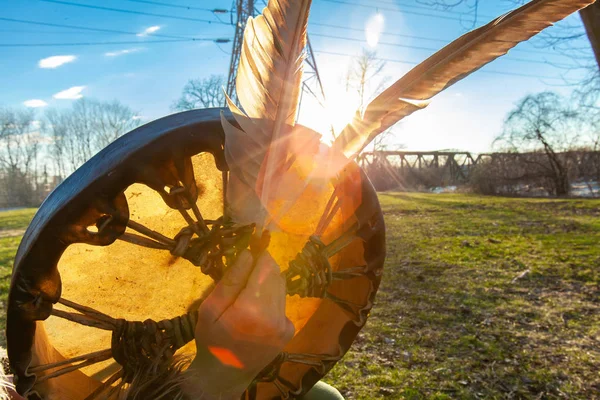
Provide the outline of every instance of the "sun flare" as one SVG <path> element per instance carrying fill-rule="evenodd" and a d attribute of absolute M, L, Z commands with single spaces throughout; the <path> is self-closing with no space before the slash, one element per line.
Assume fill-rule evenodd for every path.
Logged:
<path fill-rule="evenodd" d="M 385 25 L 385 18 L 381 13 L 377 13 L 369 18 L 366 24 L 365 29 L 365 34 L 367 42 L 369 47 L 373 48 L 377 47 L 380 37 L 383 32 Z"/>
<path fill-rule="evenodd" d="M 343 90 L 339 90 L 328 94 L 325 110 L 329 119 L 329 124 L 332 125 L 336 133 L 340 132 L 347 124 L 351 122 L 353 117 L 359 106 L 358 96 L 354 93 Z"/>
<path fill-rule="evenodd" d="M 328 87 L 326 91 L 326 101 L 321 103 L 307 95 L 303 102 L 298 122 L 303 125 L 308 127 L 323 135 L 322 142 L 330 144 L 333 140 L 332 131 L 337 135 L 347 124 L 351 122 L 355 114 L 359 107 L 359 98 L 357 92 L 350 90 L 346 90 L 345 86 L 341 84 Z"/>

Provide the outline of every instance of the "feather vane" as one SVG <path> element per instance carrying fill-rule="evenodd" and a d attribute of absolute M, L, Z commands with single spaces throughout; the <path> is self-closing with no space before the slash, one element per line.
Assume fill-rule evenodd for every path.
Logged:
<path fill-rule="evenodd" d="M 281 178 L 290 154 L 289 148 L 294 128 L 301 86 L 303 54 L 306 43 L 306 33 L 310 0 L 270 0 L 262 15 L 249 19 L 245 30 L 242 50 L 237 75 L 236 90 L 242 109 L 236 107 L 228 97 L 228 105 L 241 130 L 223 120 L 225 135 L 225 156 L 231 172 L 237 179 L 230 181 L 230 185 L 240 186 L 228 191 L 228 201 L 232 215 L 238 221 L 253 218 L 255 223 L 267 213 L 265 208 L 276 192 L 280 192 Z M 258 218 L 255 210 L 253 216 L 247 215 L 248 199 L 253 198 L 252 203 L 257 205 L 256 196 L 262 205 Z M 245 202 L 233 197 L 233 193 L 244 193 Z"/>
<path fill-rule="evenodd" d="M 333 148 L 352 159 L 375 137 L 405 117 L 427 106 L 432 97 L 504 54 L 521 42 L 527 40 L 541 31 L 580 9 L 594 2 L 594 0 L 534 0 L 519 8 L 502 16 L 483 26 L 464 35 L 439 51 L 409 72 L 373 100 L 365 109 L 364 113 L 357 112 L 352 122 L 344 128 L 333 144 Z"/>

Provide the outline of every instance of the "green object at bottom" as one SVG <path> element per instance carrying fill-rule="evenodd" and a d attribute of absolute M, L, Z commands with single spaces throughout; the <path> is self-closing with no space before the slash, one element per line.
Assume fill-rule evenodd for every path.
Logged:
<path fill-rule="evenodd" d="M 321 381 L 319 381 L 306 395 L 302 397 L 302 400 L 344 400 L 344 398 L 337 389 Z"/>

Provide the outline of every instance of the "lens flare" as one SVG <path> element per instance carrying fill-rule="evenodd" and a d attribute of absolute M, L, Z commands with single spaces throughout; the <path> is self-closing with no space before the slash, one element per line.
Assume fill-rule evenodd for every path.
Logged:
<path fill-rule="evenodd" d="M 366 24 L 365 31 L 366 38 L 368 45 L 372 48 L 376 47 L 379 41 L 385 25 L 385 18 L 381 13 L 377 13 L 369 18 Z"/>
<path fill-rule="evenodd" d="M 230 350 L 225 348 L 213 346 L 209 346 L 208 349 L 212 355 L 216 357 L 223 365 L 230 366 L 239 369 L 243 369 L 244 365 L 234 353 Z"/>

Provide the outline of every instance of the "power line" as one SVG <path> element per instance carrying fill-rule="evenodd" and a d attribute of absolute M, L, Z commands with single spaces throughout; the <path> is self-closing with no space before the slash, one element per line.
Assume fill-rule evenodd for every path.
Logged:
<path fill-rule="evenodd" d="M 34 25 L 45 26 L 60 28 L 65 28 L 89 31 L 101 33 L 107 33 L 127 35 L 133 35 L 137 36 L 140 32 L 135 32 L 102 28 L 97 28 L 82 26 L 62 24 L 59 24 L 43 22 L 27 20 L 0 17 L 0 21 L 4 21 Z M 173 39 L 183 39 L 192 41 L 197 40 L 204 40 L 206 39 L 186 36 L 155 33 L 148 33 L 143 36 Z M 225 41 L 230 39 L 221 39 Z"/>
<path fill-rule="evenodd" d="M 393 1 L 375 0 L 371 0 L 369 1 L 373 4 L 379 4 L 394 5 L 399 6 L 397 5 L 414 6 L 416 7 L 415 2 L 411 2 L 410 4 L 406 3 L 402 3 L 398 1 Z M 416 4 L 426 4 L 424 3 L 419 3 L 417 0 Z M 449 10 L 443 10 L 445 13 L 446 11 L 450 12 Z M 427 7 L 430 8 L 432 7 Z"/>
<path fill-rule="evenodd" d="M 467 16 L 467 13 L 457 11 L 445 10 L 441 10 L 431 7 L 402 3 L 398 3 L 380 2 L 379 4 L 397 5 L 399 8 L 388 8 L 379 6 L 377 2 L 373 1 L 369 4 L 356 3 L 352 3 L 336 0 L 323 0 L 321 1 L 326 2 L 344 4 L 373 9 L 403 13 L 408 14 L 412 14 L 404 9 L 405 8 L 423 10 L 443 13 L 447 14 L 451 14 L 461 16 Z M 476 16 L 484 18 L 493 19 L 497 16 L 484 15 L 479 14 Z M 462 21 L 464 20 L 462 18 L 458 18 L 446 17 L 446 19 L 450 19 Z M 421 14 L 415 14 L 418 15 L 423 15 Z"/>
<path fill-rule="evenodd" d="M 138 32 L 101 28 L 96 28 L 84 26 L 52 23 L 19 19 L 0 17 L 0 21 L 28 24 L 33 25 L 72 29 L 103 33 L 107 33 L 127 35 L 133 35 L 138 36 Z M 434 41 L 446 44 L 450 42 L 441 39 L 395 33 L 384 33 L 383 34 L 413 39 Z M 157 33 L 149 33 L 144 36 L 174 39 L 181 39 L 198 40 L 194 37 L 181 35 L 173 35 Z M 380 42 L 380 44 L 385 45 L 398 47 L 413 48 L 420 50 L 436 51 L 440 49 L 429 48 L 418 46 L 405 45 L 394 43 Z M 313 25 L 356 31 L 363 33 L 362 29 L 353 28 L 337 25 L 313 23 Z M 319 36 L 336 39 L 355 41 L 362 41 L 358 39 L 315 33 L 311 33 L 311 36 Z M 549 52 L 542 52 L 514 49 L 513 52 L 521 52 L 531 54 L 557 55 Z M 527 61 L 536 62 L 535 60 L 523 60 L 523 62 Z M 223 43 L 228 39 L 224 39 L 220 42 Z M 49 34 L 54 32 L 45 32 Z"/>
<path fill-rule="evenodd" d="M 406 45 L 396 43 L 378 42 L 378 45 L 383 45 L 404 48 L 414 49 L 418 50 L 431 51 L 435 52 L 439 50 L 439 48 L 432 48 L 420 46 Z M 313 37 L 315 36 L 320 37 L 357 42 L 366 43 L 366 40 L 337 36 L 322 34 L 318 34 L 313 33 L 309 34 Z M 510 57 L 505 59 L 508 60 L 518 62 L 530 63 L 537 64 L 544 64 L 553 65 L 545 61 L 541 61 Z"/>
<path fill-rule="evenodd" d="M 101 33 L 108 33 L 128 35 L 137 35 L 140 33 L 135 32 L 102 28 L 97 28 L 75 25 L 59 24 L 35 21 L 10 18 L 0 17 L 0 21 L 4 21 L 11 22 L 28 24 L 45 26 L 61 28 L 65 28 L 83 30 Z M 197 40 L 196 38 L 178 35 L 171 35 L 156 33 L 148 33 L 146 36 L 174 39 Z M 359 39 L 342 37 L 330 35 L 311 33 L 311 36 L 315 36 L 360 42 L 365 42 Z M 428 50 L 435 51 L 439 49 L 389 43 L 382 43 L 380 44 L 402 47 L 413 48 L 421 50 Z M 406 35 L 406 36 L 410 37 L 412 36 Z"/>
<path fill-rule="evenodd" d="M 4 21 L 11 22 L 28 24 L 61 28 L 65 28 L 91 31 L 98 32 L 133 35 L 137 36 L 140 32 L 135 32 L 102 28 L 92 28 L 84 26 L 51 23 L 45 22 L 26 20 L 10 18 L 0 17 L 0 21 Z M 438 42 L 446 44 L 450 42 L 446 40 L 419 36 L 382 32 L 385 35 L 421 40 L 426 40 Z M 315 23 L 311 23 L 311 25 L 356 31 L 364 33 L 364 29 L 350 28 L 345 26 L 337 25 Z M 147 33 L 145 36 L 182 39 L 183 38 L 192 38 L 187 36 L 177 35 L 171 35 L 156 33 Z M 313 34 L 311 35 L 319 36 L 319 34 Z"/>
<path fill-rule="evenodd" d="M 203 19 L 188 17 L 177 16 L 166 14 L 161 14 L 138 11 L 132 10 L 115 8 L 91 5 L 70 2 L 66 1 L 54 0 L 37 0 L 43 2 L 59 4 L 99 10 L 132 14 L 150 16 L 171 19 L 190 21 L 203 23 L 214 24 L 218 24 L 225 25 L 229 26 L 231 24 L 221 21 L 214 21 Z"/>
<path fill-rule="evenodd" d="M 397 33 L 387 32 L 381 32 L 382 35 L 399 37 L 413 39 L 433 41 L 441 43 L 447 44 L 450 42 L 443 39 L 418 36 Z M 354 31 L 364 33 L 364 29 L 357 28 L 353 28 L 345 26 L 329 24 L 320 23 L 311 21 L 310 26 L 319 26 L 338 29 Z"/>
<path fill-rule="evenodd" d="M 397 33 L 385 32 L 381 32 L 382 35 L 401 37 L 423 40 L 427 40 L 439 42 L 446 44 L 449 44 L 450 42 L 442 39 L 408 35 Z M 313 22 L 311 20 L 310 25 L 313 26 L 320 26 L 326 28 L 331 28 L 352 31 L 364 33 L 364 29 L 332 24 Z M 530 50 L 515 49 L 514 51 L 522 52 L 526 52 L 530 54 L 551 55 L 556 55 L 555 53 L 549 52 Z"/>
<path fill-rule="evenodd" d="M 508 72 L 488 70 L 479 70 L 479 72 L 484 73 L 500 75 L 513 76 L 533 78 L 548 79 L 561 79 L 561 78 L 545 76 L 529 74 L 512 72 Z M 419 62 L 386 58 L 375 58 L 376 60 L 410 65 L 416 65 L 420 64 Z M 355 57 L 354 55 L 346 53 L 334 52 L 329 51 L 315 50 L 315 53 L 332 55 L 348 57 Z"/>
<path fill-rule="evenodd" d="M 192 10 L 205 11 L 215 13 L 228 13 L 229 11 L 225 9 L 216 9 L 218 8 L 213 9 L 191 6 L 177 5 L 168 3 L 146 0 L 124 0 L 129 2 L 148 4 L 161 6 L 180 9 Z"/>
<path fill-rule="evenodd" d="M 213 21 L 162 14 L 157 14 L 141 12 L 130 10 L 119 9 L 81 4 L 64 1 L 54 0 L 39 0 L 46 2 L 97 9 L 109 11 L 129 13 L 145 15 L 159 16 L 167 18 L 182 19 L 206 23 L 214 23 L 226 25 L 231 24 L 221 21 Z M 134 32 L 97 28 L 92 28 L 77 26 L 26 21 L 7 18 L 0 18 L 0 20 L 58 27 L 64 27 L 91 31 L 132 35 L 139 33 Z M 441 39 L 410 35 L 405 35 L 397 33 L 381 32 L 385 35 L 409 38 L 420 40 L 426 40 L 447 43 L 449 42 Z M 311 23 L 311 25 L 344 30 L 357 31 L 363 33 L 363 29 L 349 27 L 338 25 L 318 23 Z M 421 50 L 435 51 L 439 49 L 428 48 L 420 46 L 413 46 L 381 42 L 382 45 L 410 48 Z M 178 35 L 171 35 L 152 33 L 146 34 L 149 36 L 177 39 L 194 39 L 190 37 Z M 525 52 L 532 54 L 555 55 L 554 53 L 538 51 L 515 49 L 514 52 Z M 359 41 L 360 40 L 343 37 L 337 37 L 313 33 L 312 36 L 321 36 L 345 40 Z M 547 62 L 510 58 L 515 61 L 528 62 L 547 64 Z M 127 0 L 129 1 L 154 4 L 158 2 L 147 0 Z M 347 4 L 338 0 L 322 0 L 336 3 Z M 215 10 L 204 9 L 203 10 L 213 11 Z M 346 3 L 352 5 L 357 3 Z M 188 7 L 186 6 L 176 6 L 179 7 Z"/>
<path fill-rule="evenodd" d="M 64 34 L 68 35 L 79 34 L 102 33 L 103 32 L 97 32 L 75 31 L 71 30 L 67 31 L 58 31 L 40 30 L 18 29 L 0 29 L 0 32 L 6 33 L 21 34 L 48 34 L 52 35 L 57 34 Z"/>
<path fill-rule="evenodd" d="M 125 41 L 103 42 L 86 42 L 64 43 L 8 43 L 0 43 L 0 47 L 51 47 L 74 46 L 84 46 L 107 45 L 112 45 L 147 44 L 163 43 L 184 42 L 193 42 L 189 39 L 166 39 L 164 40 L 157 40 L 140 42 L 138 41 Z M 224 43 L 220 41 L 224 39 L 207 39 L 195 39 L 199 41 L 212 41 L 216 43 Z"/>
<path fill-rule="evenodd" d="M 392 8 L 375 7 L 371 5 L 367 5 L 358 3 L 351 3 L 339 0 L 323 0 L 321 1 L 332 3 L 348 5 L 360 7 L 365 7 L 370 9 L 377 8 L 381 10 L 389 11 L 394 12 L 411 15 L 422 16 L 432 18 L 444 19 L 445 20 L 463 21 L 463 19 L 459 17 L 446 16 L 442 15 L 433 15 L 428 13 L 424 13 L 412 11 L 400 10 Z"/>
<path fill-rule="evenodd" d="M 157 14 L 138 11 L 98 6 L 82 4 L 58 0 L 38 0 L 41 1 L 59 4 L 116 12 L 153 16 L 165 18 L 185 20 L 213 24 L 230 25 L 232 24 L 222 21 L 214 21 L 188 17 L 183 17 L 166 14 Z M 446 43 L 450 43 L 442 39 L 399 34 L 399 33 L 382 32 L 383 35 L 410 38 L 420 40 L 426 40 Z M 344 30 L 357 31 L 363 33 L 363 29 L 331 24 L 317 23 L 311 22 L 311 25 Z M 514 52 L 525 52 L 532 54 L 555 55 L 554 53 L 540 51 L 515 49 Z M 370 6 L 357 3 L 350 3 L 338 0 L 322 0 L 328 2 L 373 8 Z M 126 0 L 135 2 L 166 5 L 167 3 L 147 0 Z M 420 13 L 419 15 L 430 17 L 442 17 L 429 14 Z M 196 7 L 205 11 L 209 11 L 214 12 L 221 9 L 207 9 Z M 167 4 L 170 6 L 182 7 L 187 8 L 187 6 Z M 159 37 L 167 37 L 167 35 L 162 36 L 153 35 Z M 456 20 L 461 20 L 454 18 L 450 18 Z M 183 38 L 177 37 L 173 36 L 173 38 Z M 388 9 L 394 11 L 399 10 Z"/>

